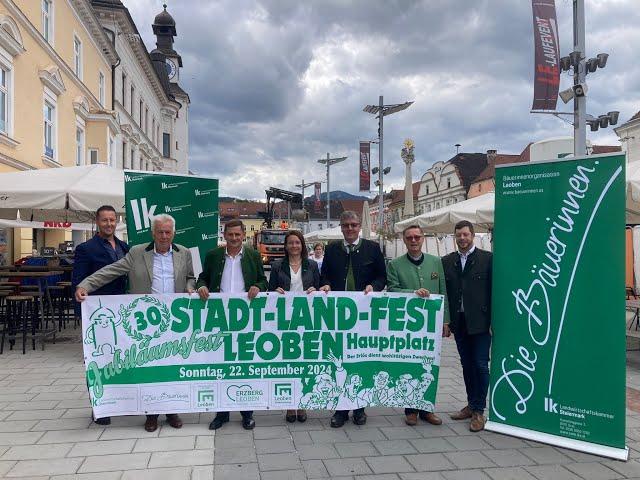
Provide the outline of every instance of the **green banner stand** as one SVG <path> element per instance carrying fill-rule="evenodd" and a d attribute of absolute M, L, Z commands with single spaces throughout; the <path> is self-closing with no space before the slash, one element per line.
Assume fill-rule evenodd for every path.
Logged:
<path fill-rule="evenodd" d="M 176 234 L 174 242 L 189 248 L 191 252 L 196 276 L 202 271 L 202 265 L 207 252 L 217 246 L 219 213 L 218 208 L 218 179 L 187 175 L 144 172 L 126 170 L 125 175 L 125 206 L 128 241 L 130 245 L 149 243 L 152 239 L 151 232 L 152 216 L 160 214 L 170 214 L 176 221 Z"/>
<path fill-rule="evenodd" d="M 492 322 L 493 334 L 488 430 L 621 460 L 629 458 L 625 444 L 626 358 L 625 315 L 625 155 L 618 153 L 496 167 Z"/>

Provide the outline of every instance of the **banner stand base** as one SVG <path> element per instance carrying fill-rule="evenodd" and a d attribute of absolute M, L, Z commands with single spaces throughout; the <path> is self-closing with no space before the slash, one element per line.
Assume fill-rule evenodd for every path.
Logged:
<path fill-rule="evenodd" d="M 627 446 L 623 449 L 596 444 L 572 439 L 527 429 L 490 421 L 486 421 L 485 430 L 513 436 L 548 444 L 555 446 L 624 461 L 628 460 L 629 451 Z"/>

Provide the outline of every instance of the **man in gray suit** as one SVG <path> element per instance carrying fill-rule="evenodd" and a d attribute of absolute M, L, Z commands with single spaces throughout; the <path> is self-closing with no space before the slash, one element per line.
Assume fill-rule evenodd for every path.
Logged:
<path fill-rule="evenodd" d="M 147 245 L 136 245 L 120 260 L 104 267 L 80 282 L 76 290 L 75 296 L 77 301 L 81 302 L 92 292 L 124 274 L 128 274 L 129 294 L 193 293 L 195 288 L 195 280 L 191 255 L 190 251 L 184 246 L 172 243 L 175 235 L 175 219 L 169 215 L 162 214 L 154 216 L 152 226 L 153 242 Z M 145 430 L 152 432 L 156 430 L 159 415 L 147 415 Z M 168 422 L 173 428 L 181 428 L 182 422 L 178 414 L 166 414 Z"/>

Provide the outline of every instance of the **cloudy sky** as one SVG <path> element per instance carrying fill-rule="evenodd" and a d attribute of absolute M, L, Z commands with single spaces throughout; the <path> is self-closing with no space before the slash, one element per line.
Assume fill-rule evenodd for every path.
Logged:
<path fill-rule="evenodd" d="M 358 142 L 377 136 L 377 119 L 361 110 L 367 104 L 376 104 L 382 94 L 386 103 L 416 102 L 410 109 L 385 118 L 384 141 L 385 166 L 393 167 L 384 187 L 403 187 L 405 170 L 399 154 L 405 137 L 415 141 L 414 182 L 436 161 L 447 160 L 455 153 L 454 143 L 462 143 L 461 152 L 480 152 L 495 148 L 500 153 L 519 153 L 531 141 L 572 134 L 572 126 L 552 116 L 530 114 L 533 86 L 533 38 L 530 0 L 322 0 L 301 2 L 296 0 L 168 0 L 168 9 L 177 22 L 176 50 L 182 55 L 181 85 L 190 95 L 190 167 L 193 172 L 219 177 L 221 194 L 262 199 L 267 186 L 293 190 L 296 183 L 325 180 L 325 170 L 315 161 L 327 155 L 350 157 L 331 169 L 331 188 L 357 193 Z M 588 76 L 588 113 L 596 115 L 619 109 L 622 124 L 640 109 L 640 64 L 637 60 L 637 48 L 640 43 L 640 11 L 637 0 L 586 0 L 587 56 L 603 52 L 611 54 L 606 68 Z M 162 11 L 162 0 L 124 0 L 150 50 L 156 46 L 150 26 L 156 13 Z M 562 56 L 572 50 L 572 0 L 556 0 Z M 587 135 L 594 144 L 620 144 L 611 128 Z M 565 72 L 562 77 L 562 90 L 573 82 Z M 377 163 L 377 146 L 372 144 L 372 159 Z M 558 110 L 573 110 L 559 101 Z"/>

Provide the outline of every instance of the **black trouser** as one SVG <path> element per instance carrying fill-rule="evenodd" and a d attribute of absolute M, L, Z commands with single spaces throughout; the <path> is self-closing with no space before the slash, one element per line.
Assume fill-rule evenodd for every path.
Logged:
<path fill-rule="evenodd" d="M 159 416 L 159 414 L 150 414 L 146 415 L 147 419 L 151 419 L 155 418 L 157 420 Z M 166 414 L 166 416 L 167 418 L 172 415 L 177 415 L 175 414 Z"/>
<path fill-rule="evenodd" d="M 348 419 L 349 410 L 336 410 L 336 412 L 335 413 L 341 416 L 346 419 L 347 417 Z M 359 415 L 363 415 L 365 411 L 365 410 L 364 406 L 363 408 L 354 409 L 353 411 L 353 415 L 355 416 Z"/>
<path fill-rule="evenodd" d="M 253 411 L 240 411 L 240 413 L 243 418 L 250 417 L 253 415 Z M 224 415 L 229 416 L 230 412 L 229 412 L 220 411 L 216 413 L 216 416 L 220 415 Z"/>
<path fill-rule="evenodd" d="M 411 408 L 405 408 L 405 415 L 414 414 L 425 413 L 423 414 L 431 413 L 433 412 L 428 412 L 424 410 L 417 409 Z"/>
<path fill-rule="evenodd" d="M 468 405 L 472 411 L 483 413 L 486 406 L 486 397 L 488 392 L 489 382 L 489 363 L 491 336 L 489 332 L 469 335 L 467 331 L 463 312 L 458 314 L 462 325 L 466 328 L 456 328 L 454 335 L 460 358 L 466 390 Z"/>

